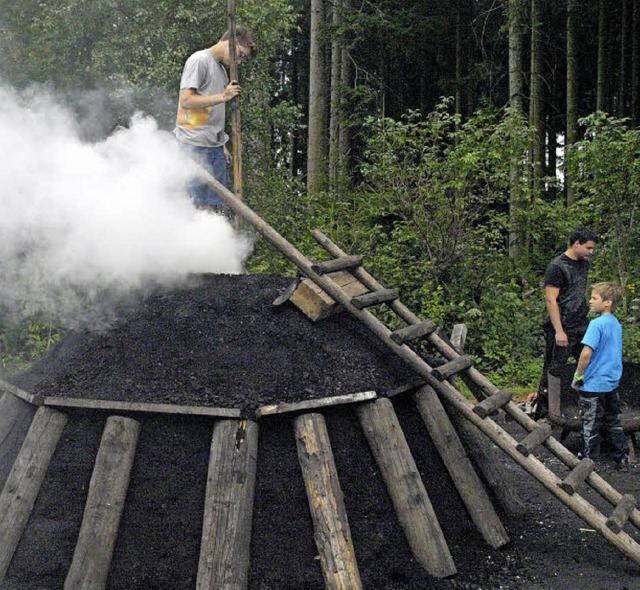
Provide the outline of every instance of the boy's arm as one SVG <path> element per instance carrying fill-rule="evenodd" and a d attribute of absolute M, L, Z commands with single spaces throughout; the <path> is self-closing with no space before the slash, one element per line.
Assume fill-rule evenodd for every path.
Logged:
<path fill-rule="evenodd" d="M 575 389 L 579 389 L 584 381 L 584 373 L 590 361 L 593 351 L 593 350 L 589 345 L 584 345 L 579 358 L 575 374 L 574 375 L 572 386 Z"/>

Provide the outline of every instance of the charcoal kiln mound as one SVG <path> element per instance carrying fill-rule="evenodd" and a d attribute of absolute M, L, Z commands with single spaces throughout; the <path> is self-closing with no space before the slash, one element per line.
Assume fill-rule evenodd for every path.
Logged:
<path fill-rule="evenodd" d="M 290 278 L 258 275 L 194 277 L 180 288 L 160 289 L 123 304 L 113 324 L 99 331 L 85 330 L 69 333 L 36 365 L 11 381 L 34 396 L 238 409 L 241 416 L 252 419 L 258 407 L 373 391 L 382 396 L 415 381 L 415 375 L 352 317 L 342 313 L 315 324 L 290 305 L 274 307 L 272 303 L 291 282 Z M 459 574 L 444 580 L 429 575 L 412 554 L 375 460 L 351 405 L 323 409 L 341 486 L 363 587 L 378 590 L 458 589 L 631 588 L 640 583 L 640 570 L 546 493 L 540 485 L 504 457 L 514 488 L 526 502 L 528 512 L 519 518 L 502 514 L 512 542 L 498 550 L 490 548 L 473 524 L 410 397 L 398 395 L 391 400 L 438 518 Z M 141 425 L 125 504 L 106 586 L 115 590 L 185 589 L 196 587 L 212 427 L 215 417 L 122 411 Z M 285 414 L 260 419 L 248 586 L 253 590 L 318 590 L 325 587 L 314 538 L 314 529 L 297 452 L 291 415 Z M 87 494 L 108 413 L 99 410 L 69 409 L 67 422 L 2 587 L 11 590 L 62 589 L 73 559 Z M 620 489 L 637 494 L 639 474 L 613 475 Z M 0 462 L 10 463 L 18 449 L 10 449 Z M 0 488 L 8 476 L 0 464 Z"/>

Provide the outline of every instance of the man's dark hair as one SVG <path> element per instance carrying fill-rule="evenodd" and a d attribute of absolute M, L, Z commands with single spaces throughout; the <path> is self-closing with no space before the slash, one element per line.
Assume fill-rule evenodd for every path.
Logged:
<path fill-rule="evenodd" d="M 257 53 L 257 48 L 251 30 L 246 27 L 242 26 L 237 26 L 235 30 L 235 36 L 236 42 L 245 47 L 251 49 L 251 56 L 254 57 Z M 229 29 L 227 30 L 219 41 L 225 41 L 229 39 L 230 35 Z"/>
<path fill-rule="evenodd" d="M 598 238 L 597 234 L 592 230 L 584 226 L 580 226 L 571 234 L 570 239 L 570 244 L 574 244 L 576 241 L 583 244 L 589 241 L 597 242 Z"/>

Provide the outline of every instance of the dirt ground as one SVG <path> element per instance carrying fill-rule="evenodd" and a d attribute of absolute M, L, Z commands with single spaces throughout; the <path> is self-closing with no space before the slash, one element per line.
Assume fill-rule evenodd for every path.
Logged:
<path fill-rule="evenodd" d="M 241 408 L 249 419 L 258 405 L 374 390 L 381 395 L 413 379 L 413 375 L 353 319 L 343 314 L 314 325 L 290 305 L 272 307 L 272 302 L 292 280 L 281 276 L 195 276 L 189 284 L 168 290 L 160 289 L 122 304 L 112 324 L 98 332 L 87 329 L 70 333 L 38 364 L 11 380 L 26 391 L 47 395 Z M 502 517 L 512 542 L 498 551 L 487 546 L 469 519 L 410 397 L 394 396 L 393 403 L 454 558 L 459 574 L 442 581 L 427 575 L 412 556 L 375 463 L 354 412 L 348 406 L 327 410 L 325 415 L 344 496 L 363 586 L 375 590 L 471 589 L 480 590 L 616 590 L 640 588 L 640 569 L 565 507 L 505 455 L 504 460 L 510 482 L 528 506 L 523 518 Z M 212 419 L 132 413 L 142 428 L 108 585 L 113 590 L 183 589 L 195 586 Z M 297 456 L 290 416 L 261 419 L 251 553 L 250 586 L 252 590 L 316 590 L 324 587 L 314 544 L 312 524 Z M 73 410 L 2 588 L 24 590 L 62 588 L 80 526 L 85 497 L 106 414 Z M 606 457 L 597 470 L 621 492 L 640 496 L 640 467 L 620 474 Z M 640 385 L 640 368 L 627 366 L 622 396 L 635 405 Z M 572 432 L 565 443 L 576 452 L 580 438 Z M 520 427 L 499 417 L 505 428 L 516 435 Z M 4 483 L 8 466 L 0 464 L 0 486 Z M 561 465 L 552 460 L 551 467 L 562 473 Z M 628 524 L 625 530 L 639 538 Z"/>

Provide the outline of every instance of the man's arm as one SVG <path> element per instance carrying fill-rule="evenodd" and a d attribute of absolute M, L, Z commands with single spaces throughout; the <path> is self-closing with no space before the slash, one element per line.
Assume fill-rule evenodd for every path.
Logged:
<path fill-rule="evenodd" d="M 591 347 L 587 345 L 584 345 L 579 358 L 573 381 L 572 385 L 575 389 L 579 389 L 582 385 L 584 381 L 584 373 L 590 361 L 593 351 Z"/>
<path fill-rule="evenodd" d="M 212 95 L 199 95 L 195 88 L 181 88 L 179 97 L 180 106 L 185 109 L 201 109 L 227 102 L 240 94 L 240 86 L 236 81 L 232 81 L 225 89 L 223 93 Z"/>
<path fill-rule="evenodd" d="M 545 286 L 545 301 L 550 320 L 555 331 L 555 338 L 557 346 L 568 346 L 568 339 L 561 322 L 561 316 L 559 306 L 557 300 L 560 293 L 560 288 L 549 285 Z"/>

